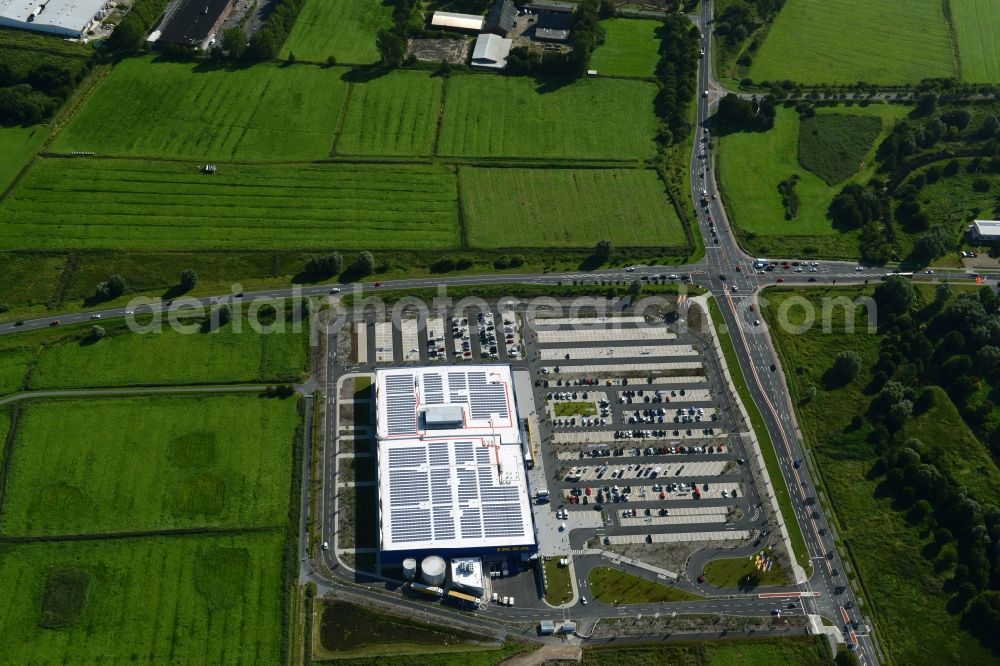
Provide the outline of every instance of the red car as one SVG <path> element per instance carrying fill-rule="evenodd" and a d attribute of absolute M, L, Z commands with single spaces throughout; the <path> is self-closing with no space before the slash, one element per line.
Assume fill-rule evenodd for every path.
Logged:
<path fill-rule="evenodd" d="M 58 320 L 54 320 L 50 322 L 49 326 L 58 326 L 60 323 L 60 321 Z"/>
<path fill-rule="evenodd" d="M 381 282 L 378 282 L 378 281 L 374 283 L 374 287 L 379 287 L 381 286 Z"/>
<path fill-rule="evenodd" d="M 739 272 L 741 271 L 741 267 L 738 265 L 735 266 L 735 271 Z"/>
<path fill-rule="evenodd" d="M 784 282 L 784 278 L 780 277 L 778 279 L 777 277 L 777 282 L 780 283 Z"/>

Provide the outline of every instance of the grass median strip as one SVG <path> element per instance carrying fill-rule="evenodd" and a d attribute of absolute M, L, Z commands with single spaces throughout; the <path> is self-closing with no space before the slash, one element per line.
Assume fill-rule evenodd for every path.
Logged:
<path fill-rule="evenodd" d="M 562 566 L 559 562 L 564 558 L 556 557 L 544 558 L 544 566 L 546 577 L 547 588 L 545 599 L 549 604 L 558 605 L 566 603 L 572 599 L 573 593 L 569 566 Z"/>
<path fill-rule="evenodd" d="M 659 583 L 609 567 L 601 567 L 593 569 L 589 576 L 589 585 L 595 599 L 607 604 L 632 604 L 689 601 L 704 599 L 704 597 L 673 587 Z"/>
<path fill-rule="evenodd" d="M 723 325 L 722 313 L 715 299 L 709 299 L 708 303 L 713 321 L 733 383 L 749 415 L 752 427 L 757 437 L 771 483 L 788 531 L 794 556 L 799 565 L 809 574 L 812 567 L 809 555 L 801 529 L 795 515 L 790 495 L 779 465 L 776 450 L 758 407 L 753 399 L 739 363 L 730 335 L 719 328 Z"/>

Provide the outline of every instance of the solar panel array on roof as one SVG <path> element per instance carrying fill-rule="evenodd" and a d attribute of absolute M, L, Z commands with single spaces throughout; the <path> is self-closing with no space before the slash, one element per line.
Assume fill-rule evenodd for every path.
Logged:
<path fill-rule="evenodd" d="M 414 392 L 414 377 L 411 373 L 386 376 L 384 396 L 380 396 L 385 402 L 387 409 L 387 428 L 389 436 L 396 436 L 416 433 L 416 398 Z"/>
<path fill-rule="evenodd" d="M 423 387 L 424 391 L 423 400 L 424 404 L 440 404 L 444 402 L 444 393 L 442 377 L 437 374 L 424 375 L 423 382 Z"/>
<path fill-rule="evenodd" d="M 500 383 L 487 383 L 486 372 L 470 372 L 468 375 L 471 413 L 473 419 L 483 419 L 490 418 L 495 413 L 502 419 L 508 419 L 509 413 L 506 398 L 506 393 L 504 385 Z"/>
<path fill-rule="evenodd" d="M 517 474 L 501 476 L 497 466 L 499 453 L 490 445 L 466 441 L 436 441 L 392 444 L 385 453 L 388 477 L 388 511 L 389 533 L 392 544 L 423 542 L 439 543 L 458 538 L 470 540 L 524 538 L 529 539 L 530 529 L 524 518 L 524 488 L 517 483 L 522 478 Z"/>

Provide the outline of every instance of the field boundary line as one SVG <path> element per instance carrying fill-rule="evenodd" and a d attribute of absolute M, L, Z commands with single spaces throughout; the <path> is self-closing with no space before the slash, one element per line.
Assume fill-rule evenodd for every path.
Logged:
<path fill-rule="evenodd" d="M 951 4 L 952 0 L 941 0 L 943 13 L 947 29 L 949 48 L 951 56 L 953 71 L 953 75 L 958 81 L 962 81 L 963 77 L 961 63 L 961 57 L 957 32 L 954 21 Z"/>
<path fill-rule="evenodd" d="M 4 515 L 6 486 L 15 441 L 20 419 L 21 411 L 20 405 L 15 404 L 9 412 L 10 419 L 10 423 L 4 443 L 3 452 L 3 457 L 0 461 L 0 521 Z"/>
<path fill-rule="evenodd" d="M 138 385 L 134 387 L 37 390 L 24 391 L 0 398 L 0 406 L 24 401 L 49 398 L 58 399 L 70 399 L 80 397 L 139 397 L 151 395 L 231 393 L 263 393 L 268 388 L 267 384 L 234 384 L 160 386 L 154 385 Z"/>
<path fill-rule="evenodd" d="M 337 153 L 337 148 L 343 127 L 353 95 L 354 87 L 354 82 L 348 81 L 348 86 L 344 101 L 340 112 L 328 155 L 333 158 Z"/>
<path fill-rule="evenodd" d="M 139 530 L 122 532 L 90 533 L 53 535 L 17 536 L 6 534 L 0 534 L 0 543 L 9 543 L 18 544 L 87 541 L 104 541 L 164 537 L 187 536 L 236 536 L 252 534 L 281 533 L 283 529 L 281 526 L 247 526 L 243 527 L 198 527 L 155 530 Z"/>
<path fill-rule="evenodd" d="M 434 139 L 431 155 L 435 157 L 438 156 L 439 146 L 444 119 L 446 102 L 450 76 L 444 77 L 438 109 L 436 124 Z"/>
<path fill-rule="evenodd" d="M 66 294 L 75 276 L 78 266 L 78 257 L 76 251 L 70 251 L 67 255 L 54 290 L 46 304 L 49 309 L 57 309 L 62 306 L 65 301 Z"/>
<path fill-rule="evenodd" d="M 453 165 L 456 193 L 456 206 L 457 220 L 459 228 L 460 237 L 459 241 L 460 249 L 465 250 L 470 249 L 468 226 L 465 217 L 464 202 L 460 179 L 460 166 Z"/>

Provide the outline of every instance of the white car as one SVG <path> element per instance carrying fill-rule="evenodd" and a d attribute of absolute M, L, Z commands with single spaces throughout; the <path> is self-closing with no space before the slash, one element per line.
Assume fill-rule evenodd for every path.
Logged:
<path fill-rule="evenodd" d="M 100 313 L 96 313 L 91 315 L 91 319 L 101 319 L 102 315 Z"/>
<path fill-rule="evenodd" d="M 753 323 L 755 327 L 760 325 L 760 321 L 756 319 L 755 319 Z"/>
<path fill-rule="evenodd" d="M 328 550 L 329 548 L 329 543 L 324 541 L 322 544 L 322 549 L 324 550 Z"/>
<path fill-rule="evenodd" d="M 339 288 L 333 288 L 328 292 L 331 294 L 336 294 L 341 292 L 341 289 Z"/>

